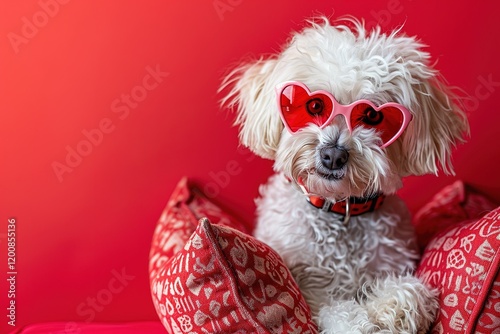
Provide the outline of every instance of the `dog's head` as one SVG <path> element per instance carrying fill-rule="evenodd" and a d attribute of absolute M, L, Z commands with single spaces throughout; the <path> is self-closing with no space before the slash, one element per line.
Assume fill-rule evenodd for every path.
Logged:
<path fill-rule="evenodd" d="M 226 79 L 222 87 L 231 87 L 223 103 L 237 109 L 236 124 L 240 126 L 240 141 L 258 155 L 275 160 L 275 169 L 304 185 L 309 192 L 336 201 L 352 196 L 362 197 L 377 193 L 394 193 L 401 185 L 401 177 L 409 175 L 436 174 L 440 166 L 445 173 L 453 173 L 450 158 L 451 149 L 468 130 L 467 121 L 454 96 L 430 63 L 430 57 L 418 40 L 395 31 L 384 35 L 378 27 L 369 32 L 357 20 L 348 20 L 343 24 L 332 26 L 326 18 L 319 22 L 312 22 L 303 31 L 293 34 L 292 38 L 281 53 L 240 65 Z"/>

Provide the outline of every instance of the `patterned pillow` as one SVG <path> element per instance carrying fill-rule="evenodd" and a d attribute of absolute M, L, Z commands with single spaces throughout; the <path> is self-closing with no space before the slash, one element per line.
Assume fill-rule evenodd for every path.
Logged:
<path fill-rule="evenodd" d="M 469 220 L 476 220 L 482 217 L 486 213 L 498 207 L 484 196 L 464 184 L 462 180 L 457 180 L 452 184 L 444 188 L 435 195 L 432 200 L 419 210 L 414 217 L 414 223 L 418 239 L 419 245 L 422 251 L 434 235 L 456 224 Z"/>
<path fill-rule="evenodd" d="M 298 287 L 279 256 L 266 245 L 256 240 L 248 234 L 248 228 L 226 213 L 195 189 L 188 186 L 187 180 L 183 179 L 175 189 L 161 217 L 155 230 L 150 255 L 150 282 L 153 302 L 163 324 L 169 333 L 317 333 L 317 329 L 311 319 L 310 311 L 299 291 Z M 199 217 L 210 217 L 202 219 L 198 224 Z"/>
<path fill-rule="evenodd" d="M 500 258 L 500 206 L 475 222 L 466 222 L 458 224 L 434 237 L 425 250 L 420 264 L 417 273 L 426 283 L 438 288 L 441 292 L 439 313 L 432 329 L 431 333 L 500 333 L 500 278 L 499 274 Z"/>
<path fill-rule="evenodd" d="M 183 248 L 186 242 L 190 236 L 195 230 L 199 220 L 203 217 L 207 217 L 214 223 L 233 227 L 246 233 L 250 232 L 246 225 L 240 223 L 239 221 L 212 202 L 197 189 L 189 184 L 187 178 L 183 178 L 177 185 L 172 194 L 156 226 L 153 237 L 149 260 L 149 267 L 150 279 L 156 276 L 158 272 L 171 257 Z"/>

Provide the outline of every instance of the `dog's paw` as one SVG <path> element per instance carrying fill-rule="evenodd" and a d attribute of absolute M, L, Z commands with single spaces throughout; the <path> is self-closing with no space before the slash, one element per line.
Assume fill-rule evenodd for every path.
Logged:
<path fill-rule="evenodd" d="M 392 333 L 417 334 L 426 333 L 435 318 L 438 307 L 438 302 L 437 300 L 438 292 L 430 289 L 426 286 L 417 278 L 410 275 L 398 277 L 390 276 L 384 279 L 379 280 L 368 287 L 369 292 L 366 295 L 366 307 L 370 320 L 382 330 L 388 330 Z"/>
<path fill-rule="evenodd" d="M 367 311 L 354 300 L 348 300 L 344 301 L 338 301 L 334 302 L 330 305 L 322 307 L 318 315 L 317 322 L 322 334 L 362 334 L 373 333 L 377 328 L 370 321 Z"/>

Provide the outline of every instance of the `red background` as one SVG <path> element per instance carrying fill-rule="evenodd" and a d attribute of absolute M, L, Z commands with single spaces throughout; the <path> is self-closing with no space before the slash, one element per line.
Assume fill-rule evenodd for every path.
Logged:
<path fill-rule="evenodd" d="M 367 1 L 255 1 L 233 0 L 197 1 L 68 1 L 55 7 L 54 0 L 35 1 L 4 1 L 0 4 L 0 311 L 0 333 L 12 328 L 6 325 L 7 221 L 11 216 L 17 220 L 16 288 L 17 326 L 44 321 L 128 321 L 157 319 L 150 298 L 147 273 L 148 252 L 154 226 L 176 182 L 185 174 L 197 181 L 220 202 L 250 221 L 253 215 L 257 187 L 271 174 L 271 162 L 254 157 L 247 151 L 237 151 L 237 130 L 231 126 L 234 117 L 219 109 L 217 89 L 223 75 L 237 61 L 248 56 L 277 51 L 292 31 L 302 27 L 304 19 L 320 12 L 335 17 L 350 14 L 370 22 L 379 21 L 385 31 L 403 24 L 408 35 L 417 35 L 428 45 L 438 68 L 451 83 L 471 96 L 467 103 L 472 136 L 469 142 L 458 147 L 454 156 L 457 176 L 495 200 L 500 201 L 498 128 L 500 117 L 497 106 L 500 86 L 498 10 L 494 2 L 454 1 L 371 0 Z M 400 193 L 414 212 L 439 189 L 452 181 L 452 177 L 425 176 L 405 179 L 405 187 Z M 57 177 L 53 163 L 66 164 L 68 149 L 86 152 L 86 156 L 71 162 L 73 166 Z M 91 299 L 106 295 L 111 283 L 116 285 L 111 297 L 91 318 L 88 312 Z M 146 68 L 168 73 L 155 88 Z M 123 270 L 129 278 L 118 291 L 114 274 Z M 136 93 L 137 103 L 128 108 L 121 98 Z M 86 146 L 85 130 L 95 134 L 93 145 Z M 103 122 L 108 122 L 101 138 L 94 130 Z M 144 79 L 151 90 L 142 89 Z"/>

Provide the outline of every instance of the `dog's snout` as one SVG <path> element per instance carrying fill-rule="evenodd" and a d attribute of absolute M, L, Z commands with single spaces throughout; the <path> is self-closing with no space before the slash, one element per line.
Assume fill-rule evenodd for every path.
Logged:
<path fill-rule="evenodd" d="M 330 170 L 340 169 L 347 163 L 349 155 L 346 149 L 336 146 L 325 146 L 320 151 L 320 157 L 322 165 L 326 168 Z"/>

